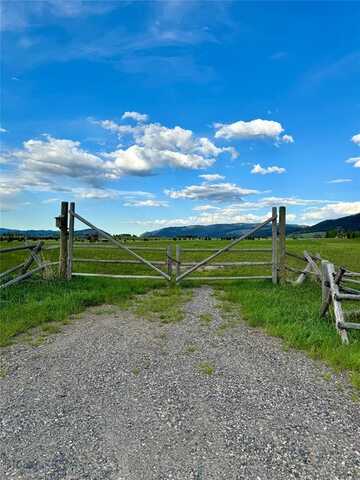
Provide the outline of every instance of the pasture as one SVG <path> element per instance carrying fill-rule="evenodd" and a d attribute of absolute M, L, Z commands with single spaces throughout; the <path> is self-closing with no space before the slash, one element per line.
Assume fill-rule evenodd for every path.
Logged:
<path fill-rule="evenodd" d="M 252 325 L 264 328 L 269 334 L 283 338 L 285 348 L 293 347 L 308 351 L 312 357 L 324 360 L 335 369 L 350 371 L 353 383 L 360 388 L 360 331 L 353 331 L 349 334 L 351 339 L 350 345 L 345 347 L 341 345 L 333 325 L 318 316 L 321 299 L 321 288 L 315 281 L 307 280 L 303 285 L 296 287 L 289 285 L 273 286 L 270 280 L 258 281 L 197 281 L 187 280 L 181 283 L 181 287 L 169 287 L 164 280 L 123 279 L 75 277 L 70 281 L 56 279 L 56 271 L 54 266 L 53 277 L 44 279 L 39 276 L 2 291 L 0 343 L 3 347 L 16 340 L 16 336 L 34 327 L 40 327 L 44 336 L 61 328 L 61 324 L 67 322 L 70 315 L 78 314 L 89 306 L 108 304 L 123 306 L 132 298 L 155 289 L 167 289 L 194 288 L 205 283 L 211 284 L 226 308 L 235 308 L 242 317 Z M 152 274 L 145 265 L 136 264 L 92 263 L 93 259 L 112 260 L 125 260 L 131 258 L 129 254 L 104 242 L 75 242 L 73 272 L 85 273 L 126 274 Z M 300 254 L 305 250 L 319 254 L 324 258 L 355 271 L 360 271 L 360 241 L 344 239 L 287 239 L 287 251 Z M 166 270 L 166 247 L 171 244 L 174 253 L 176 244 L 181 246 L 181 261 L 187 263 L 198 262 L 210 254 L 205 251 L 186 251 L 194 249 L 205 250 L 224 247 L 229 242 L 224 240 L 129 240 L 125 245 L 146 248 L 140 252 L 146 259 L 165 263 L 162 268 Z M 222 262 L 271 261 L 271 252 L 226 252 L 216 259 Z M 252 275 L 271 275 L 271 266 L 221 267 L 221 276 Z M 2 272 L 24 260 L 28 253 L 20 251 L 2 255 Z M 271 240 L 244 240 L 241 244 L 241 249 L 271 249 Z M 209 277 L 219 275 L 219 268 L 203 267 L 196 275 Z M 58 261 L 59 249 L 44 250 L 45 260 Z M 288 264 L 301 270 L 305 265 L 292 257 Z M 46 247 L 56 247 L 57 241 L 46 241 Z M 1 247 L 15 246 L 15 242 L 2 242 Z M 296 278 L 294 274 L 288 272 L 289 278 Z M 158 249 L 151 252 L 145 249 Z M 76 259 L 84 260 L 77 263 Z"/>

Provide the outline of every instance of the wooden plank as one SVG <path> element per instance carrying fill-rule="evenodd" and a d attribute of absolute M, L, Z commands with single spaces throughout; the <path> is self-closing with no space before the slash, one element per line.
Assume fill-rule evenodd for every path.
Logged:
<path fill-rule="evenodd" d="M 296 280 L 295 279 L 294 285 L 299 285 L 303 283 L 309 273 L 311 272 L 312 268 L 311 264 L 309 263 L 308 263 L 305 268 L 300 274 Z M 288 268 L 287 269 L 288 271 Z"/>
<path fill-rule="evenodd" d="M 349 282 L 351 283 L 360 284 L 360 280 L 356 280 L 352 278 L 350 278 L 344 277 L 343 280 L 343 282 Z"/>
<path fill-rule="evenodd" d="M 348 344 L 348 338 L 346 330 L 340 327 L 345 322 L 345 318 L 344 313 L 342 309 L 341 302 L 338 301 L 337 296 L 339 293 L 339 288 L 335 280 L 336 275 L 334 265 L 328 262 L 326 263 L 327 275 L 329 280 L 330 290 L 334 312 L 335 317 L 336 327 L 341 339 L 343 344 Z"/>
<path fill-rule="evenodd" d="M 279 279 L 282 283 L 286 278 L 286 268 L 285 270 L 286 262 L 286 207 L 282 206 L 279 209 L 279 242 L 278 251 L 279 259 L 278 257 L 279 271 Z"/>
<path fill-rule="evenodd" d="M 25 264 L 25 262 L 22 263 L 11 268 L 5 271 L 0 273 L 0 279 L 5 277 L 11 274 L 12 273 L 16 272 L 16 271 L 21 269 Z"/>
<path fill-rule="evenodd" d="M 86 225 L 95 230 L 102 236 L 107 239 L 115 245 L 122 249 L 126 251 L 131 255 L 135 257 L 143 263 L 148 266 L 152 269 L 156 271 L 165 278 L 170 281 L 169 275 L 158 268 L 153 264 L 149 261 L 145 259 L 115 239 L 109 234 L 96 227 L 88 221 L 75 212 L 74 213 L 74 217 L 76 218 Z"/>
<path fill-rule="evenodd" d="M 4 284 L 0 285 L 0 289 L 6 288 L 13 285 L 18 283 L 28 278 L 34 274 L 44 269 L 53 265 L 58 265 L 59 262 L 49 262 L 41 265 L 9 281 Z"/>
<path fill-rule="evenodd" d="M 360 330 L 360 323 L 348 322 L 343 322 L 341 325 L 341 327 L 347 330 L 350 329 L 356 329 Z"/>
<path fill-rule="evenodd" d="M 227 250 L 230 252 L 242 252 L 249 253 L 253 252 L 258 253 L 260 252 L 265 253 L 271 253 L 273 248 L 230 248 Z M 182 248 L 183 253 L 184 252 L 194 252 L 192 253 L 199 252 L 216 252 L 219 250 L 215 248 Z"/>
<path fill-rule="evenodd" d="M 73 263 L 77 262 L 78 263 L 93 263 L 114 264 L 134 264 L 143 265 L 143 262 L 139 261 L 140 260 L 124 259 L 125 260 L 119 259 L 100 259 L 78 258 L 73 258 Z M 152 261 L 152 264 L 157 265 L 163 266 L 167 265 L 167 261 Z"/>
<path fill-rule="evenodd" d="M 189 280 L 271 280 L 273 276 L 206 276 L 194 277 L 190 276 L 186 278 Z"/>
<path fill-rule="evenodd" d="M 176 244 L 176 277 L 178 277 L 179 276 L 181 272 L 180 273 L 181 265 L 181 246 L 178 244 Z"/>
<path fill-rule="evenodd" d="M 31 250 L 29 257 L 24 263 L 24 265 L 21 271 L 21 274 L 24 274 L 30 267 L 36 258 L 37 257 L 33 255 L 35 254 L 36 255 L 40 251 L 43 246 L 44 242 L 43 241 L 39 241 L 35 247 L 35 248 Z"/>
<path fill-rule="evenodd" d="M 202 266 L 208 263 L 215 258 L 223 253 L 227 251 L 233 246 L 248 237 L 255 233 L 266 225 L 272 221 L 272 216 L 265 221 L 261 224 L 256 227 L 249 232 L 236 239 L 229 244 L 208 257 L 181 274 L 176 278 L 176 282 L 178 282 Z"/>
<path fill-rule="evenodd" d="M 115 250 L 119 248 L 119 247 L 113 245 L 109 245 L 105 243 L 104 244 L 92 243 L 87 243 L 83 242 L 85 243 L 74 243 L 74 248 L 88 248 L 111 249 Z M 142 247 L 130 246 L 132 247 L 127 247 L 134 251 L 140 251 L 157 252 L 161 252 L 165 253 L 166 252 L 166 248 L 153 247 Z M 76 231 L 75 234 L 76 236 Z"/>
<path fill-rule="evenodd" d="M 329 308 L 332 299 L 330 287 L 330 281 L 328 271 L 328 267 L 329 261 L 322 260 L 322 291 L 322 304 L 320 310 L 320 316 L 323 317 L 327 312 Z M 340 268 L 335 275 L 334 280 L 335 285 L 339 285 L 342 279 L 345 270 L 342 268 Z"/>
<path fill-rule="evenodd" d="M 167 265 L 168 275 L 171 279 L 172 275 L 173 266 L 172 255 L 172 246 L 170 243 L 167 247 Z"/>
<path fill-rule="evenodd" d="M 60 278 L 66 278 L 67 270 L 68 238 L 68 202 L 61 202 L 61 213 L 59 218 L 58 216 L 59 222 L 57 226 L 60 230 L 60 244 L 59 265 L 59 274 Z"/>
<path fill-rule="evenodd" d="M 139 275 L 124 275 L 108 274 L 86 273 L 73 272 L 72 275 L 73 276 L 95 277 L 115 278 L 118 279 L 153 279 L 164 280 L 164 276 Z"/>
<path fill-rule="evenodd" d="M 71 201 L 69 208 L 69 225 L 68 244 L 68 248 L 67 269 L 67 280 L 71 280 L 72 273 L 73 255 L 74 232 L 74 221 L 75 203 Z"/>
<path fill-rule="evenodd" d="M 272 280 L 273 284 L 277 284 L 278 282 L 278 268 L 277 247 L 277 207 L 273 207 L 272 210 Z"/>
<path fill-rule="evenodd" d="M 360 301 L 360 295 L 346 293 L 342 293 L 338 292 L 337 294 L 336 292 L 336 299 L 339 301 L 343 300 Z"/>
<path fill-rule="evenodd" d="M 304 256 L 305 258 L 311 266 L 313 271 L 315 272 L 319 279 L 321 279 L 321 272 L 318 266 L 315 262 L 310 254 L 305 250 L 304 252 Z"/>
<path fill-rule="evenodd" d="M 356 272 L 346 271 L 345 273 L 345 277 L 360 277 L 360 273 Z"/>
<path fill-rule="evenodd" d="M 38 244 L 39 243 L 35 243 L 35 244 L 24 245 L 13 247 L 0 248 L 0 254 L 23 250 L 30 250 L 35 248 Z"/>

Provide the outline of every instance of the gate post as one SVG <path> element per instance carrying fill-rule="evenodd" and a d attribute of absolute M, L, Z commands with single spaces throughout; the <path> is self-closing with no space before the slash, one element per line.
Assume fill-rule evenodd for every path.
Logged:
<path fill-rule="evenodd" d="M 286 276 L 286 268 L 285 270 L 286 262 L 286 207 L 282 206 L 279 209 L 279 278 L 282 283 L 285 282 Z"/>
<path fill-rule="evenodd" d="M 67 243 L 68 231 L 68 202 L 61 202 L 61 211 L 60 216 L 56 217 L 56 225 L 60 230 L 60 243 L 59 266 L 59 276 L 64 279 L 66 278 L 67 268 L 68 247 Z"/>
<path fill-rule="evenodd" d="M 272 210 L 272 218 L 273 216 L 272 223 L 272 283 L 277 285 L 278 281 L 278 269 L 277 248 L 277 207 L 273 207 Z"/>
<path fill-rule="evenodd" d="M 180 260 L 181 262 L 181 247 L 178 243 L 176 246 L 176 277 L 178 277 L 180 275 L 181 271 L 180 269 L 181 265 Z"/>
<path fill-rule="evenodd" d="M 74 221 L 75 203 L 71 201 L 69 211 L 69 225 L 68 246 L 67 271 L 67 275 L 66 275 L 68 280 L 71 280 L 72 276 L 72 268 L 73 252 L 74 230 Z"/>
<path fill-rule="evenodd" d="M 167 247 L 167 264 L 168 274 L 171 279 L 172 277 L 173 264 L 172 257 L 172 246 L 170 243 Z"/>

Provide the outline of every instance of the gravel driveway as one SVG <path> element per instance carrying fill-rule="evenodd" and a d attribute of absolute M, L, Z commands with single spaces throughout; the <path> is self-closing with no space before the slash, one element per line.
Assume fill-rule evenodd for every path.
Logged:
<path fill-rule="evenodd" d="M 94 308 L 38 348 L 19 344 L 4 350 L 9 373 L 0 382 L 0 422 L 0 479 L 69 480 L 95 479 L 128 480 L 193 480 L 360 479 L 360 425 L 359 404 L 352 402 L 350 389 L 341 378 L 328 381 L 322 377 L 326 369 L 299 352 L 282 350 L 281 342 L 241 323 L 229 329 L 218 329 L 225 321 L 210 288 L 194 289 L 192 300 L 186 304 L 186 319 L 180 323 L 164 325 L 143 320 L 126 311 L 98 314 Z M 212 319 L 204 316 L 200 322 L 199 315 L 212 313 Z"/>

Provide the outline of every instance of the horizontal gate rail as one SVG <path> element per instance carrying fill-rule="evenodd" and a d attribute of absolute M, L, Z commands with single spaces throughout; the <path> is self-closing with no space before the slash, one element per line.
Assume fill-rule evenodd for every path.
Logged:
<path fill-rule="evenodd" d="M 140 275 L 112 274 L 108 274 L 86 273 L 79 273 L 75 272 L 71 274 L 73 275 L 71 276 L 76 276 L 97 277 L 113 278 L 122 279 L 150 279 L 165 280 L 167 279 L 163 276 L 157 275 L 159 276 L 151 275 Z"/>
<path fill-rule="evenodd" d="M 265 280 L 272 279 L 272 276 L 265 276 L 258 275 L 260 276 L 209 276 L 193 277 L 189 277 L 188 280 L 207 280 L 205 281 L 212 280 Z"/>
<path fill-rule="evenodd" d="M 276 215 L 273 215 L 262 223 L 254 228 L 252 230 L 238 238 L 234 240 L 229 244 L 216 252 L 205 259 L 196 264 L 183 273 L 176 277 L 176 282 L 180 281 L 190 274 L 208 263 L 215 258 L 223 253 L 228 251 L 235 245 L 241 241 L 255 233 L 269 223 L 276 219 Z"/>

